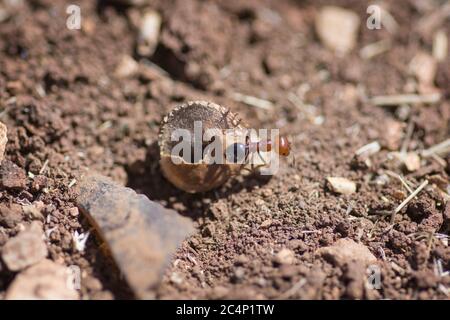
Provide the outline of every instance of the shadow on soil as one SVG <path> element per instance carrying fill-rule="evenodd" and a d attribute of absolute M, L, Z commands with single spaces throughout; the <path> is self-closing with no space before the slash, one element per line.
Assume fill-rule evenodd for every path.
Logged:
<path fill-rule="evenodd" d="M 168 182 L 163 176 L 160 170 L 159 163 L 159 148 L 156 141 L 148 149 L 145 161 L 139 161 L 126 168 L 129 180 L 127 186 L 139 193 L 145 194 L 150 199 L 162 203 L 164 206 L 176 209 L 180 214 L 190 217 L 195 220 L 205 215 L 208 210 L 210 200 L 217 200 L 222 198 L 226 198 L 235 193 L 238 193 L 243 190 L 251 190 L 255 188 L 264 185 L 270 181 L 271 176 L 262 176 L 255 173 L 244 178 L 240 177 L 231 178 L 224 187 L 202 193 L 194 194 L 190 194 L 178 189 Z"/>

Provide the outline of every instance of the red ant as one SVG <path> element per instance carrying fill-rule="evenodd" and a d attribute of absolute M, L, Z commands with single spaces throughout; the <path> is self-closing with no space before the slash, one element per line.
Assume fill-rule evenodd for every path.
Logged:
<path fill-rule="evenodd" d="M 263 161 L 264 165 L 260 165 L 263 166 L 267 164 L 259 152 L 271 152 L 273 148 L 281 156 L 288 156 L 291 150 L 290 143 L 286 136 L 278 136 L 274 142 L 270 139 L 262 141 L 256 142 L 251 142 L 248 134 L 246 138 L 246 143 L 241 143 L 237 142 L 232 144 L 227 148 L 226 152 L 226 156 L 227 160 L 233 163 L 242 163 L 243 157 L 244 155 L 244 159 L 243 163 L 248 163 L 248 159 L 250 154 L 257 153 L 261 160 Z M 259 165 L 255 168 L 261 167 Z"/>

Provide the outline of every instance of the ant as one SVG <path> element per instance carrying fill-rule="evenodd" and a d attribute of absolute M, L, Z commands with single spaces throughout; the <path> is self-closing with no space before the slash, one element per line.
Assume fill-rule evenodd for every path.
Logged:
<path fill-rule="evenodd" d="M 226 151 L 226 159 L 233 163 L 242 163 L 247 164 L 249 160 L 249 155 L 257 154 L 263 163 L 264 164 L 254 167 L 252 162 L 252 170 L 268 165 L 261 155 L 260 152 L 271 152 L 273 147 L 280 156 L 289 156 L 291 148 L 290 143 L 286 136 L 278 136 L 276 140 L 273 142 L 269 139 L 257 142 L 251 142 L 249 134 L 246 134 L 245 143 L 241 143 L 237 142 L 230 145 Z M 226 124 L 228 125 L 227 118 L 231 111 L 228 107 L 227 110 L 222 113 Z M 240 118 L 236 119 L 236 114 L 233 117 L 233 127 L 237 127 L 241 120 Z M 295 162 L 295 156 L 294 158 L 294 164 Z"/>
<path fill-rule="evenodd" d="M 246 142 L 244 143 L 237 142 L 232 144 L 227 148 L 226 152 L 226 156 L 227 160 L 233 163 L 248 163 L 250 153 L 251 154 L 257 154 L 260 158 L 264 164 L 255 167 L 257 168 L 267 165 L 266 161 L 264 159 L 259 152 L 271 152 L 273 148 L 280 156 L 289 156 L 291 148 L 290 143 L 286 136 L 279 136 L 273 141 L 269 139 L 263 141 L 255 142 L 251 142 L 249 137 L 247 134 L 246 138 Z"/>

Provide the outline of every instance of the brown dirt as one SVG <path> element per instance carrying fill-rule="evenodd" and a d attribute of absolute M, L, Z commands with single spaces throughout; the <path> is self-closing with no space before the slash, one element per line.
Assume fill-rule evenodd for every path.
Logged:
<path fill-rule="evenodd" d="M 22 212 L 21 205 L 42 201 L 50 258 L 68 265 L 77 264 L 83 270 L 81 296 L 90 299 L 132 298 L 130 291 L 102 250 L 98 240 L 90 236 L 85 252 L 77 252 L 72 246 L 72 232 L 84 233 L 91 228 L 83 216 L 76 214 L 72 183 L 86 167 L 98 171 L 195 220 L 197 231 L 177 252 L 158 292 L 158 298 L 285 298 L 330 299 L 347 298 L 446 299 L 442 287 L 450 288 L 450 276 L 438 277 L 434 271 L 437 259 L 441 261 L 444 271 L 450 269 L 450 251 L 439 234 L 448 235 L 450 210 L 438 186 L 448 187 L 450 156 L 446 168 L 431 158 L 426 159 L 420 170 L 410 173 L 387 157 L 388 149 L 399 150 L 409 122 L 415 124 L 408 150 L 418 150 L 429 147 L 449 137 L 450 105 L 449 95 L 450 55 L 439 65 L 435 83 L 447 96 L 433 106 L 414 105 L 405 119 L 398 108 L 374 106 L 358 98 L 358 88 L 364 88 L 368 96 L 401 93 L 410 88 L 409 61 L 421 50 L 431 51 L 433 33 L 417 31 L 416 21 L 435 9 L 433 1 L 403 1 L 389 2 L 389 10 L 399 24 L 399 33 L 392 37 L 386 30 L 360 29 L 357 49 L 378 40 L 392 38 L 394 44 L 389 51 L 370 60 L 363 60 L 355 50 L 343 57 L 336 57 L 319 43 L 314 31 L 314 16 L 320 7 L 331 2 L 355 11 L 365 24 L 368 2 L 348 0 L 336 1 L 150 1 L 163 16 L 163 27 L 156 51 L 150 60 L 169 73 L 155 76 L 141 72 L 126 79 L 114 77 L 114 71 L 123 54 L 135 56 L 136 30 L 132 20 L 139 9 L 113 5 L 106 1 L 78 1 L 82 11 L 83 30 L 68 30 L 65 26 L 67 1 L 29 0 L 0 26 L 0 120 L 9 127 L 6 156 L 0 171 L 0 247 L 33 219 L 40 218 Z M 206 99 L 231 108 L 256 128 L 279 128 L 291 137 L 293 157 L 283 161 L 280 173 L 270 179 L 256 175 L 235 177 L 220 189 L 203 194 L 190 195 L 175 189 L 161 175 L 158 165 L 157 134 L 161 118 L 177 103 L 195 99 Z M 331 245 L 341 238 L 350 238 L 365 245 L 377 258 L 382 270 L 382 289 L 363 290 L 361 265 L 353 263 L 337 266 L 314 254 L 318 248 Z M 394 178 L 383 184 L 383 172 L 388 169 L 402 174 L 416 187 L 426 178 L 432 182 L 397 215 L 391 229 L 389 218 L 379 213 L 394 210 L 407 194 L 399 181 Z M 343 176 L 357 183 L 357 193 L 345 196 L 332 193 L 326 183 L 326 176 Z M 308 113 L 297 108 L 289 99 L 289 93 L 299 93 L 307 83 L 310 88 L 303 97 L 325 121 L 317 125 Z M 233 91 L 271 100 L 276 106 L 269 112 L 233 101 Z M 384 149 L 371 157 L 371 165 L 354 156 L 355 150 L 377 139 Z M 0 264 L 0 299 L 16 275 Z M 293 264 L 281 264 L 276 255 L 283 247 L 294 251 Z M 302 279 L 307 281 L 300 290 L 288 291 Z M 449 19 L 437 27 L 450 34 Z"/>

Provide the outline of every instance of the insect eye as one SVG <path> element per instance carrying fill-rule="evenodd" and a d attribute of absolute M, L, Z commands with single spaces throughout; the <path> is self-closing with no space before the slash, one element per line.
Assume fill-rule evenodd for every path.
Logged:
<path fill-rule="evenodd" d="M 240 143 L 234 143 L 227 147 L 226 154 L 226 160 L 232 163 L 242 163 L 245 159 L 246 153 L 246 149 L 244 144 Z"/>

